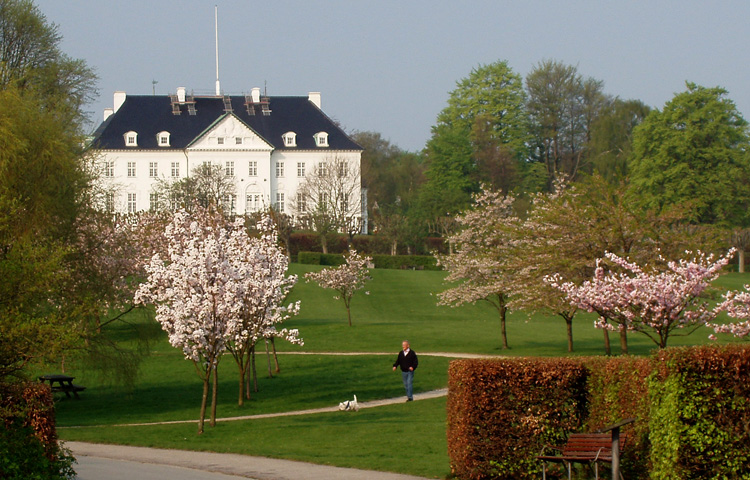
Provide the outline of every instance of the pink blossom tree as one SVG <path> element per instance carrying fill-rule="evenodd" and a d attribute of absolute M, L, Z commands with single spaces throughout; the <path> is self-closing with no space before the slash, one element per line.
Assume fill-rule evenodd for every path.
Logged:
<path fill-rule="evenodd" d="M 146 267 L 149 279 L 138 287 L 135 297 L 136 302 L 155 304 L 156 319 L 167 333 L 171 345 L 182 350 L 185 357 L 193 362 L 197 373 L 204 382 L 198 432 L 203 433 L 209 385 L 213 377 L 211 425 L 215 426 L 217 389 L 216 369 L 229 341 L 240 331 L 243 303 L 235 300 L 244 295 L 243 278 L 235 263 L 235 256 L 245 248 L 247 234 L 241 219 L 228 228 L 220 214 L 197 207 L 195 213 L 177 212 L 165 231 L 169 259 L 156 253 Z"/>
<path fill-rule="evenodd" d="M 608 252 L 605 256 L 617 270 L 606 269 L 602 258 L 598 259 L 593 279 L 584 282 L 580 285 L 562 281 L 558 274 L 544 278 L 547 283 L 563 292 L 572 305 L 599 314 L 596 327 L 614 330 L 624 329 L 644 334 L 661 348 L 666 348 L 669 336 L 675 336 L 677 330 L 688 329 L 686 335 L 711 322 L 718 313 L 700 296 L 736 252 L 732 248 L 727 254 L 719 258 L 699 252 L 694 258 L 667 262 L 666 270 L 649 272 L 635 263 Z"/>
<path fill-rule="evenodd" d="M 478 301 L 486 301 L 496 309 L 500 318 L 502 345 L 504 349 L 508 348 L 506 325 L 506 319 L 510 294 L 513 288 L 514 274 L 508 263 L 512 238 L 508 233 L 520 223 L 513 210 L 514 197 L 497 192 L 486 190 L 475 196 L 475 207 L 456 217 L 460 230 L 448 238 L 448 243 L 455 246 L 454 253 L 447 255 L 437 255 L 438 264 L 444 267 L 448 274 L 445 280 L 457 285 L 440 293 L 439 304 L 457 306 Z"/>
<path fill-rule="evenodd" d="M 333 298 L 343 300 L 347 312 L 349 326 L 352 326 L 351 315 L 351 300 L 356 291 L 362 289 L 366 282 L 370 280 L 368 270 L 368 266 L 371 262 L 371 257 L 363 256 L 359 255 L 355 250 L 351 250 L 345 256 L 346 263 L 334 268 L 326 268 L 318 272 L 310 272 L 304 275 L 307 281 L 313 281 L 323 288 L 333 289 L 337 291 L 338 295 Z"/>
<path fill-rule="evenodd" d="M 731 317 L 741 321 L 722 324 L 713 323 L 709 325 L 717 333 L 725 333 L 730 334 L 736 337 L 747 337 L 750 332 L 750 285 L 744 285 L 744 291 L 728 291 L 723 296 L 724 300 L 715 307 L 716 313 L 725 312 Z M 712 334 L 711 338 L 716 338 Z"/>

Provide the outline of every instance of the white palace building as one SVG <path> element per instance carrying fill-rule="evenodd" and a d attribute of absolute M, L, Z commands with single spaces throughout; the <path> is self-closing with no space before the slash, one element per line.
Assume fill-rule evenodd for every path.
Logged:
<path fill-rule="evenodd" d="M 113 109 L 105 109 L 103 122 L 95 132 L 92 147 L 97 162 L 101 162 L 103 181 L 109 192 L 106 199 L 107 208 L 117 212 L 133 212 L 151 209 L 157 200 L 153 188 L 159 179 L 176 180 L 189 176 L 194 168 L 205 162 L 220 166 L 236 187 L 235 194 L 228 199 L 234 213 L 241 215 L 273 206 L 280 211 L 294 215 L 293 207 L 297 192 L 307 173 L 315 171 L 319 164 L 333 158 L 344 159 L 357 170 L 356 191 L 361 195 L 359 169 L 362 149 L 321 110 L 321 94 L 314 91 L 307 96 L 262 96 L 259 88 L 253 88 L 249 95 L 191 95 L 181 86 L 174 95 L 128 95 L 124 92 L 115 92 Z"/>

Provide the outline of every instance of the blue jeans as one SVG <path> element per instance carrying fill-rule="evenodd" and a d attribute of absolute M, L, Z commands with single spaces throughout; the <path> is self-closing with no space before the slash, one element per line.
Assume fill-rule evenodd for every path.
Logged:
<path fill-rule="evenodd" d="M 412 399 L 413 397 L 412 395 L 414 371 L 409 371 L 403 372 L 402 370 L 402 377 L 405 389 L 406 389 L 406 394 L 407 398 Z"/>

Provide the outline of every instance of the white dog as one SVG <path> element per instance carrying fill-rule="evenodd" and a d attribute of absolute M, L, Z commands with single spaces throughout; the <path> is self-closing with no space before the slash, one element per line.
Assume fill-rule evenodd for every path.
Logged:
<path fill-rule="evenodd" d="M 357 397 L 355 394 L 353 400 L 343 402 L 339 403 L 339 410 L 344 411 L 359 411 L 360 408 L 358 404 Z"/>

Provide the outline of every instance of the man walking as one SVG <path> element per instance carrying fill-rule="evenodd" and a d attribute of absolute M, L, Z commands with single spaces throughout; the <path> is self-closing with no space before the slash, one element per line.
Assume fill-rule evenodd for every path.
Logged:
<path fill-rule="evenodd" d="M 402 343 L 402 349 L 399 353 L 396 361 L 393 365 L 393 370 L 394 372 L 399 365 L 401 369 L 403 381 L 406 392 L 407 401 L 413 401 L 413 396 L 412 392 L 414 372 L 418 365 L 418 359 L 416 353 L 410 349 L 410 343 L 405 339 Z"/>

